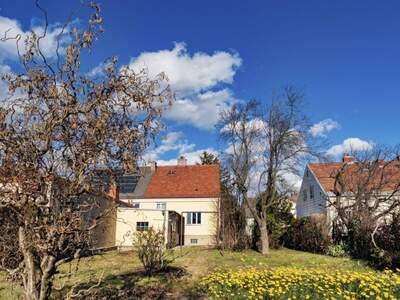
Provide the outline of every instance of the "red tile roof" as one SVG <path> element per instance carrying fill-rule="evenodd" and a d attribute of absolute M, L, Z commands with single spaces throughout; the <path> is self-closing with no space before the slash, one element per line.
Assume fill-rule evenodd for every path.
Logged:
<path fill-rule="evenodd" d="M 386 167 L 379 169 L 377 168 L 372 171 L 366 171 L 364 174 L 362 169 L 364 165 L 356 162 L 350 164 L 340 163 L 310 163 L 308 166 L 315 175 L 326 192 L 330 192 L 334 190 L 335 186 L 335 177 L 338 172 L 343 172 L 343 177 L 346 182 L 346 188 L 350 190 L 357 187 L 360 183 L 367 183 L 370 189 L 378 189 L 384 191 L 391 191 L 396 190 L 400 184 L 400 162 L 396 161 L 385 162 L 380 160 L 378 164 Z"/>
<path fill-rule="evenodd" d="M 146 198 L 195 198 L 218 197 L 220 196 L 220 170 L 219 165 L 190 165 L 182 166 L 176 165 L 174 166 L 161 166 L 157 167 L 152 176 L 144 196 Z"/>

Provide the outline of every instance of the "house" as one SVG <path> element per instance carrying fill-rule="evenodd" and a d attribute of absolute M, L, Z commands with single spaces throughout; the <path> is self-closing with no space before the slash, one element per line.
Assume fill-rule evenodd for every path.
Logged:
<path fill-rule="evenodd" d="M 146 230 L 151 227 L 164 232 L 166 243 L 171 247 L 179 245 L 214 245 L 219 224 L 220 178 L 219 165 L 188 165 L 185 157 L 178 158 L 177 165 L 159 166 L 155 163 L 140 169 L 138 174 L 125 174 L 118 179 L 119 200 L 129 207 L 118 207 L 116 225 L 116 247 L 131 247 L 134 233 L 138 231 Z"/>
<path fill-rule="evenodd" d="M 329 226 L 336 215 L 336 209 L 332 204 L 340 195 L 345 208 L 350 207 L 353 202 L 355 194 L 360 194 L 360 186 L 365 183 L 367 191 L 372 194 L 371 201 L 382 198 L 379 209 L 382 210 L 395 200 L 400 198 L 400 162 L 396 160 L 394 161 L 386 161 L 380 160 L 369 162 L 370 169 L 365 168 L 366 165 L 355 161 L 352 156 L 345 154 L 341 162 L 321 163 L 310 163 L 306 166 L 301 186 L 296 204 L 296 217 L 317 216 L 325 217 Z M 341 180 L 341 188 L 337 176 L 341 172 Z M 344 186 L 346 187 L 346 192 L 341 191 Z M 395 197 L 389 197 L 393 193 Z M 384 201 L 385 197 L 390 200 Z"/>

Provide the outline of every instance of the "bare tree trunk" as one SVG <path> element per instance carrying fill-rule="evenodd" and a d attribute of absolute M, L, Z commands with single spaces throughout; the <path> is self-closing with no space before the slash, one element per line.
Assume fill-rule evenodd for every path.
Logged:
<path fill-rule="evenodd" d="M 33 254 L 29 248 L 27 242 L 24 228 L 19 226 L 19 233 L 18 231 L 20 249 L 23 255 L 24 261 L 23 283 L 24 291 L 24 298 L 27 300 L 39 300 L 39 292 L 37 288 L 40 284 L 40 274 L 38 274 L 40 269 L 36 260 Z"/>
<path fill-rule="evenodd" d="M 261 248 L 260 250 L 263 255 L 269 255 L 270 253 L 269 240 L 269 236 L 265 220 L 262 220 L 259 225 L 260 233 Z"/>

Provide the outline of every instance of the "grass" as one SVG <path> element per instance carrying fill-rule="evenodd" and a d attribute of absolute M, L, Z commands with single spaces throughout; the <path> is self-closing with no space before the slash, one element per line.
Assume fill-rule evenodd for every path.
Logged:
<path fill-rule="evenodd" d="M 262 269 L 272 267 L 292 267 L 330 270 L 366 272 L 371 271 L 364 263 L 346 258 L 336 258 L 286 249 L 273 250 L 270 256 L 265 257 L 254 251 L 248 250 L 241 252 L 234 252 L 226 251 L 222 253 L 214 249 L 208 249 L 191 247 L 173 251 L 173 255 L 177 257 L 168 272 L 159 273 L 149 277 L 144 275 L 140 262 L 133 252 L 111 252 L 86 258 L 63 265 L 60 273 L 57 277 L 55 284 L 59 291 L 54 292 L 54 298 L 64 298 L 74 285 L 74 294 L 92 287 L 91 291 L 97 293 L 95 298 L 116 299 L 132 299 L 191 298 L 193 288 L 201 277 L 215 270 L 233 270 L 251 267 Z M 20 288 L 5 281 L 4 274 L 0 274 L 0 299 L 17 299 L 21 292 Z M 77 298 L 84 298 L 84 294 L 79 294 Z M 73 276 L 68 276 L 69 271 L 73 271 Z"/>

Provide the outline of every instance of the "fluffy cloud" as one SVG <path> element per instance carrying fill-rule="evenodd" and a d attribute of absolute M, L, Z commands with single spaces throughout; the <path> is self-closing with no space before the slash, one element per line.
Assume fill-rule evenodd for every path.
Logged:
<path fill-rule="evenodd" d="M 171 151 L 177 151 L 179 155 L 181 155 L 186 152 L 194 150 L 195 144 L 190 144 L 185 140 L 183 140 L 183 132 L 169 132 L 166 136 L 161 142 L 161 144 L 148 152 L 143 159 L 148 162 L 158 160 L 162 155 Z"/>
<path fill-rule="evenodd" d="M 310 129 L 311 134 L 315 137 L 320 136 L 325 136 L 327 132 L 331 131 L 331 130 L 339 128 L 339 124 L 335 121 L 331 119 L 326 119 L 322 121 L 313 125 Z"/>
<path fill-rule="evenodd" d="M 38 26 L 33 26 L 27 31 L 23 30 L 20 23 L 16 20 L 1 16 L 0 17 L 0 33 L 2 38 L 6 34 L 10 38 L 16 37 L 18 34 L 21 38 L 19 44 L 21 48 L 22 53 L 24 49 L 24 40 L 27 36 L 31 34 L 30 30 L 33 30 L 36 34 L 40 36 L 44 33 L 44 27 Z M 46 57 L 52 57 L 56 55 L 57 41 L 58 37 L 62 31 L 62 26 L 59 24 L 55 24 L 49 26 L 45 37 L 40 41 L 41 49 Z M 16 39 L 9 39 L 0 43 L 0 62 L 1 62 L 7 59 L 14 60 L 18 58 L 17 56 Z M 63 43 L 69 38 L 64 34 L 60 39 L 61 48 L 60 49 L 61 53 L 63 51 L 62 47 Z"/>
<path fill-rule="evenodd" d="M 183 123 L 187 123 L 202 129 L 212 129 L 218 120 L 219 114 L 222 110 L 227 109 L 231 104 L 233 102 L 231 93 L 227 88 L 216 92 L 211 91 L 197 94 L 196 96 L 181 99 L 177 99 L 173 106 L 166 112 L 165 116 L 170 119 Z"/>
<path fill-rule="evenodd" d="M 372 142 L 363 140 L 359 138 L 348 138 L 344 140 L 342 144 L 339 144 L 331 147 L 326 153 L 330 156 L 337 157 L 344 154 L 345 153 L 350 153 L 360 151 L 365 151 L 370 150 L 374 147 L 374 143 Z"/>
<path fill-rule="evenodd" d="M 205 151 L 206 151 L 215 155 L 219 154 L 212 148 L 207 148 L 205 149 L 201 149 L 193 151 L 187 152 L 183 152 L 181 155 L 185 157 L 187 159 L 187 163 L 190 165 L 200 163 L 200 155 Z M 177 159 L 173 159 L 169 160 L 157 160 L 158 165 L 176 165 L 177 163 Z"/>
<path fill-rule="evenodd" d="M 184 139 L 184 136 L 182 132 L 171 132 L 166 135 L 166 137 L 161 141 L 160 145 L 149 151 L 146 154 L 144 158 L 145 162 L 148 163 L 152 161 L 156 161 L 160 165 L 176 165 L 178 156 L 184 156 L 187 160 L 189 164 L 195 164 L 200 162 L 199 156 L 205 151 L 217 155 L 217 151 L 212 148 L 199 149 L 195 150 L 196 145 L 191 143 Z M 175 158 L 168 160 L 161 159 L 164 155 L 172 151 L 177 153 Z"/>
<path fill-rule="evenodd" d="M 156 52 L 149 52 L 140 54 L 137 58 L 132 59 L 129 65 L 130 68 L 136 71 L 140 71 L 145 67 L 148 71 L 150 76 L 155 76 L 161 72 L 165 72 L 169 79 L 171 87 L 179 94 L 185 95 L 209 89 L 220 83 L 232 83 L 236 70 L 241 64 L 241 59 L 237 54 L 233 54 L 226 52 L 216 52 L 211 55 L 204 53 L 198 52 L 191 56 L 187 51 L 185 43 L 176 43 L 172 50 L 163 50 Z"/>
<path fill-rule="evenodd" d="M 220 51 L 210 54 L 199 52 L 190 55 L 188 52 L 184 43 L 176 43 L 172 50 L 162 50 L 155 52 L 146 52 L 131 60 L 128 66 L 135 71 L 139 71 L 145 68 L 150 76 L 154 77 L 163 71 L 168 77 L 170 86 L 175 93 L 177 99 L 170 110 L 166 113 L 166 117 L 172 120 L 189 124 L 202 129 L 212 129 L 218 118 L 220 110 L 228 107 L 235 101 L 230 91 L 226 88 L 218 88 L 222 85 L 231 84 L 237 69 L 241 64 L 241 59 L 237 54 Z"/>

